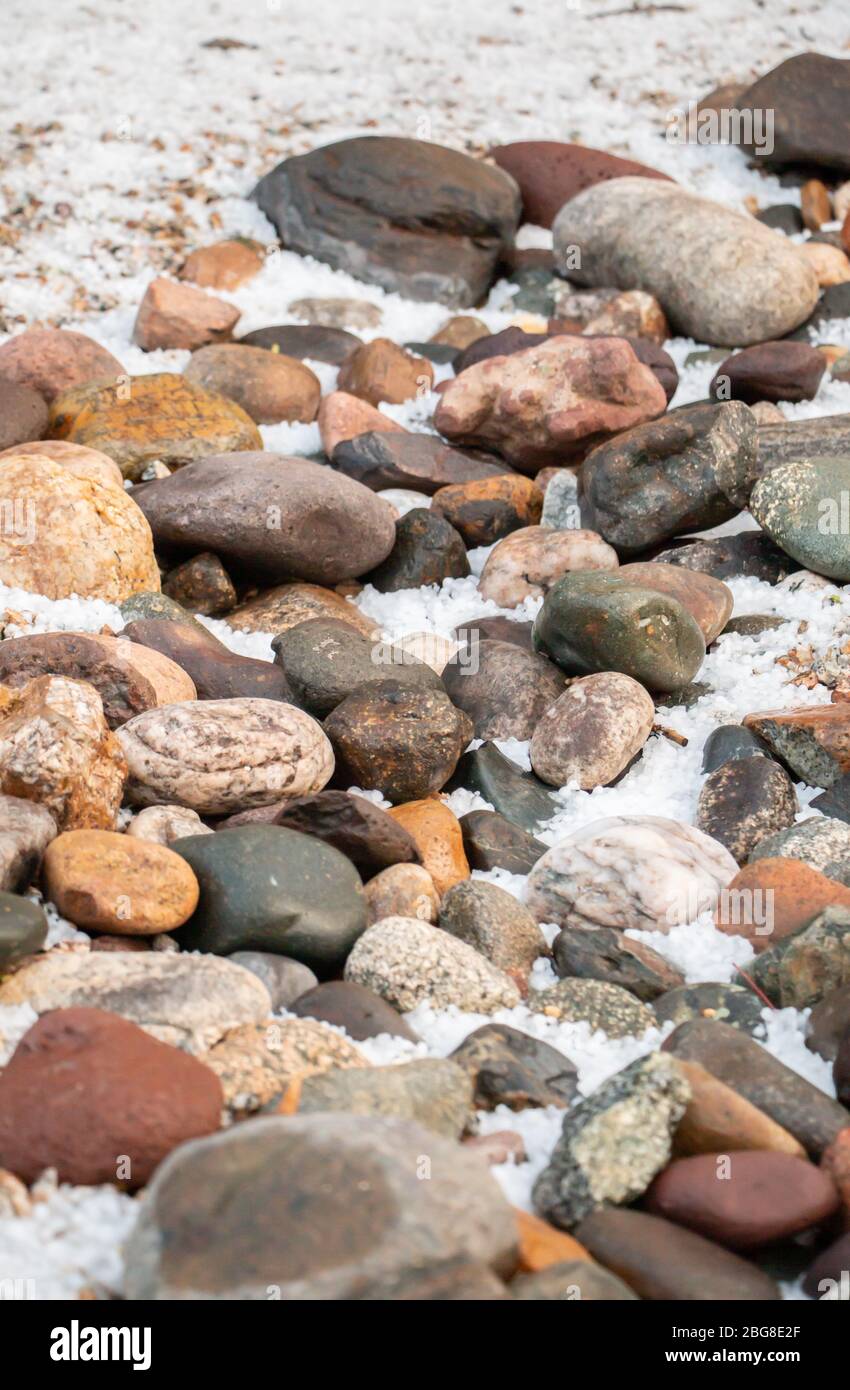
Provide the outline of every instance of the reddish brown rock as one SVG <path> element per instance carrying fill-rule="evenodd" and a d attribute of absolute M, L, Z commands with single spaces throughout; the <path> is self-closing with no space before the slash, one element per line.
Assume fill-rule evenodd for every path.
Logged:
<path fill-rule="evenodd" d="M 624 176 L 667 179 L 667 175 L 637 162 L 577 144 L 554 141 L 521 141 L 493 148 L 491 154 L 497 165 L 514 178 L 519 185 L 523 202 L 524 220 L 548 228 L 563 204 L 593 184 Z"/>
<path fill-rule="evenodd" d="M 236 402 L 257 424 L 273 424 L 283 422 L 310 422 L 315 419 L 321 395 L 321 386 L 315 374 L 301 362 L 292 357 L 239 343 L 210 344 L 197 350 L 184 370 L 186 378 L 208 390 L 221 394 Z"/>
<path fill-rule="evenodd" d="M 825 1149 L 821 1159 L 821 1166 L 834 1183 L 838 1191 L 841 1205 L 840 1221 L 843 1231 L 850 1231 L 850 1126 L 840 1131 L 830 1145 Z"/>
<path fill-rule="evenodd" d="M 514 532 L 500 541 L 489 556 L 480 577 L 479 588 L 482 597 L 493 601 L 502 608 L 515 608 L 527 598 L 544 596 L 562 575 L 573 570 L 617 570 L 619 563 L 616 551 L 594 531 L 582 530 L 557 531 L 548 527 L 530 526 Z"/>
<path fill-rule="evenodd" d="M 730 1248 L 741 1250 L 755 1249 L 820 1225 L 834 1214 L 838 1205 L 838 1193 L 830 1175 L 802 1158 L 775 1152 L 742 1151 L 732 1154 L 703 1154 L 675 1160 L 655 1179 L 644 1200 L 648 1210 Z"/>
<path fill-rule="evenodd" d="M 742 723 L 765 740 L 772 751 L 784 761 L 799 778 L 814 786 L 827 787 L 850 770 L 850 707 L 841 703 L 748 713 Z"/>
<path fill-rule="evenodd" d="M 278 700 L 290 700 L 291 693 L 283 671 L 272 663 L 235 654 L 203 626 L 162 619 L 138 619 L 128 624 L 122 632 L 130 644 L 181 669 L 191 681 L 200 700 L 211 700 L 247 696 Z"/>
<path fill-rule="evenodd" d="M 500 479 L 513 474 L 509 467 L 492 456 L 484 457 L 451 448 L 435 435 L 394 431 L 374 430 L 341 442 L 333 452 L 332 467 L 376 491 L 392 488 L 407 488 L 429 495 L 434 494 L 445 486 L 487 479 Z"/>
<path fill-rule="evenodd" d="M 101 695 L 106 722 L 113 729 L 145 710 L 178 701 L 196 699 L 195 687 L 187 671 L 166 656 L 126 639 L 82 633 L 59 632 L 29 635 L 0 642 L 0 684 L 17 688 L 40 676 L 61 676 L 90 683 Z"/>
<path fill-rule="evenodd" d="M 377 431 L 406 433 L 404 428 L 364 400 L 346 391 L 338 390 L 323 397 L 319 407 L 318 418 L 322 446 L 326 455 L 330 458 L 338 444 L 364 433 Z"/>
<path fill-rule="evenodd" d="M 47 434 L 48 414 L 46 403 L 39 393 L 26 386 L 0 378 L 0 449 L 9 450 L 18 444 L 41 439 Z"/>
<path fill-rule="evenodd" d="M 64 916 L 84 929 L 120 935 L 151 935 L 172 931 L 189 919 L 198 903 L 199 891 L 197 879 L 186 861 L 167 847 L 138 838 L 102 830 L 77 830 L 60 834 L 46 849 L 43 866 L 46 894 Z"/>
<path fill-rule="evenodd" d="M 162 591 L 166 596 L 175 600 L 190 613 L 217 616 L 228 612 L 235 606 L 237 599 L 236 590 L 231 579 L 218 557 L 210 552 L 204 552 L 183 563 L 170 572 L 163 582 Z"/>
<path fill-rule="evenodd" d="M 777 341 L 758 344 L 731 355 L 721 363 L 710 384 L 710 393 L 715 400 L 740 400 L 746 403 L 787 401 L 798 402 L 814 398 L 827 364 L 821 352 L 807 343 L 792 341 Z"/>
<path fill-rule="evenodd" d="M 628 343 L 620 338 L 568 336 L 561 335 L 505 357 L 493 357 L 461 372 L 443 393 L 433 420 L 437 429 L 451 441 L 494 448 L 514 466 L 533 475 L 545 464 L 566 462 L 572 457 L 582 457 L 590 448 L 617 433 L 660 416 L 666 408 L 667 396 L 651 369 L 641 363 Z"/>
<path fill-rule="evenodd" d="M 0 346 L 0 377 L 31 388 L 39 393 L 49 404 L 59 392 L 97 380 L 114 379 L 124 374 L 124 367 L 112 354 L 84 334 L 58 328 L 33 328 L 16 335 Z"/>
<path fill-rule="evenodd" d="M 388 338 L 377 338 L 353 351 L 340 368 L 338 383 L 339 390 L 353 395 L 376 407 L 382 402 L 400 404 L 430 390 L 433 382 L 433 367 L 427 359 L 409 354 Z"/>
<path fill-rule="evenodd" d="M 105 723 L 101 698 L 91 685 L 62 677 L 42 676 L 17 691 L 0 684 L 0 792 L 40 803 L 53 814 L 60 829 L 91 828 L 111 829 L 121 802 L 127 767 L 118 742 Z"/>
<path fill-rule="evenodd" d="M 594 289 L 590 290 L 577 290 L 567 282 L 556 295 L 554 320 L 549 321 L 550 332 L 558 322 L 564 331 L 632 338 L 643 338 L 661 346 L 672 334 L 662 307 L 654 296 L 640 290 Z"/>
<path fill-rule="evenodd" d="M 186 349 L 192 351 L 206 344 L 229 339 L 241 313 L 235 307 L 187 284 L 181 285 L 159 276 L 149 284 L 138 310 L 133 332 L 133 341 L 146 352 L 161 349 Z"/>
<path fill-rule="evenodd" d="M 227 623 L 236 630 L 248 632 L 260 631 L 278 635 L 303 622 L 316 618 L 332 618 L 348 623 L 352 628 L 368 637 L 378 636 L 376 625 L 345 597 L 334 590 L 307 583 L 289 583 L 266 590 L 257 597 L 249 600 L 228 614 Z"/>
<path fill-rule="evenodd" d="M 749 1262 L 694 1233 L 650 1213 L 627 1209 L 601 1208 L 586 1218 L 577 1229 L 578 1238 L 584 1242 L 593 1258 L 620 1277 L 643 1299 L 663 1301 L 777 1301 L 781 1299 L 780 1290 L 771 1278 Z"/>
<path fill-rule="evenodd" d="M 60 1182 L 87 1185 L 110 1183 L 133 1191 L 145 1184 L 163 1159 L 179 1145 L 219 1129 L 223 1098 L 220 1081 L 206 1065 L 176 1048 L 153 1039 L 139 1027 L 115 1014 L 97 1008 L 59 1008 L 42 1017 L 24 1036 L 0 1077 L 0 1164 L 32 1184 L 46 1168 L 56 1168 Z"/>
<path fill-rule="evenodd" d="M 717 929 L 729 935 L 742 936 L 749 940 L 757 954 L 796 932 L 831 905 L 850 907 L 850 888 L 816 871 L 800 860 L 777 858 L 763 858 L 744 866 L 721 893 L 715 919 Z"/>
<path fill-rule="evenodd" d="M 265 262 L 264 248 L 260 243 L 246 239 L 230 239 L 200 248 L 189 255 L 179 272 L 179 278 L 208 289 L 233 291 L 256 276 L 263 269 Z"/>
<path fill-rule="evenodd" d="M 832 221 L 833 215 L 830 196 L 826 186 L 820 179 L 809 179 L 803 185 L 800 191 L 801 209 L 804 224 L 811 232 L 817 232 L 826 223 Z"/>
<path fill-rule="evenodd" d="M 704 573 L 661 562 L 633 562 L 621 566 L 618 571 L 619 576 L 646 588 L 653 589 L 676 599 L 689 611 L 702 631 L 707 647 L 720 635 L 732 614 L 734 599 L 731 591 L 725 583 Z"/>
<path fill-rule="evenodd" d="M 490 545 L 515 530 L 539 524 L 544 496 L 539 488 L 528 478 L 518 475 L 508 475 L 442 487 L 434 494 L 431 510 L 439 512 L 460 532 L 468 548 Z"/>
<path fill-rule="evenodd" d="M 387 917 L 398 916 L 427 922 L 433 924 L 437 922 L 439 907 L 439 896 L 430 873 L 421 864 L 407 863 L 397 863 L 383 870 L 368 881 L 364 888 L 370 925 Z M 417 857 L 420 852 L 418 845 L 416 849 Z"/>
<path fill-rule="evenodd" d="M 388 813 L 410 833 L 414 840 L 423 865 L 430 875 L 437 893 L 442 897 L 454 884 L 470 878 L 470 868 L 466 856 L 460 824 L 448 806 L 436 798 L 430 797 L 393 807 Z"/>

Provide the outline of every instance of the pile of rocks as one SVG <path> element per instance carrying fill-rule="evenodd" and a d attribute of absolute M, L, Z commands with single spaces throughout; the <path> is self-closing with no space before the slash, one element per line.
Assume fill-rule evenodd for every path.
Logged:
<path fill-rule="evenodd" d="M 847 418 L 785 422 L 775 403 L 813 399 L 835 357 L 793 334 L 813 321 L 827 267 L 755 218 L 706 201 L 651 168 L 555 141 L 500 146 L 487 161 L 419 141 L 361 136 L 284 160 L 253 192 L 287 248 L 407 297 L 474 309 L 503 272 L 541 319 L 492 333 L 478 316 L 456 312 L 427 344 L 381 337 L 380 311 L 363 301 L 300 299 L 286 321 L 237 337 L 236 291 L 263 270 L 264 247 L 241 239 L 196 249 L 176 279 L 153 279 L 137 309 L 135 346 L 190 352 L 184 371 L 133 375 L 88 336 L 59 328 L 30 328 L 1 345 L 0 583 L 56 601 L 101 600 L 99 631 L 40 631 L 9 610 L 0 642 L 0 1006 L 35 1018 L 0 1067 L 0 1198 L 54 1168 L 62 1182 L 146 1192 L 125 1257 L 128 1297 L 299 1299 L 776 1299 L 779 1253 L 823 1297 L 846 1263 L 850 1204 L 850 722 L 843 648 L 812 671 L 824 702 L 754 711 L 710 736 L 693 825 L 650 814 L 599 816 L 546 844 L 560 791 L 612 788 L 666 735 L 665 708 L 698 699 L 706 651 L 736 630 L 730 581 L 751 575 L 775 587 L 850 581 Z M 462 583 L 475 590 L 478 616 L 452 639 L 421 633 L 392 643 L 357 599 Z M 755 954 L 740 983 L 694 983 L 633 933 L 686 929 L 705 913 Z M 521 1130 L 480 1124 L 496 1107 L 563 1111 L 561 1133 L 533 1186 L 535 1217 L 512 1208 L 487 1167 L 527 1161 Z M 541 1037 L 547 1023 L 641 1042 L 629 1064 L 586 1095 L 566 1053 Z M 808 1046 L 834 1070 L 834 1100 L 763 1047 L 765 1006 L 810 1010 Z M 778 158 L 842 167 L 823 124 L 806 125 L 799 62 L 761 80 L 788 95 Z M 707 401 L 671 409 L 678 373 L 663 345 L 674 332 L 722 349 Z M 447 1056 L 429 1057 L 408 1014 L 417 1009 L 489 1016 Z M 323 451 L 307 459 L 265 449 L 261 426 L 316 422 Z M 553 254 L 525 261 L 513 242 L 522 215 L 553 228 Z M 429 425 L 410 431 L 381 406 L 430 405 Z M 699 540 L 749 508 L 760 530 Z M 800 821 L 798 783 L 819 790 L 823 814 Z M 458 788 L 483 798 L 458 819 L 449 803 Z M 273 661 L 243 654 L 256 634 L 270 639 Z M 527 767 L 505 756 L 504 741 L 527 744 Z M 832 213 L 847 191 L 822 185 Z"/>

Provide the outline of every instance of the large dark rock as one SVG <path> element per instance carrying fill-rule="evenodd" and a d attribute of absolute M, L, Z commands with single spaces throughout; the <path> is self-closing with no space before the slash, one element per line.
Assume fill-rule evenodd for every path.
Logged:
<path fill-rule="evenodd" d="M 343 854 L 314 837 L 276 826 L 252 825 L 225 830 L 214 835 L 193 836 L 174 841 L 172 847 L 193 869 L 201 886 L 197 911 L 179 931 L 178 939 L 183 949 L 225 955 L 244 950 L 270 951 L 293 957 L 312 969 L 320 979 L 340 973 L 350 950 L 367 925 L 366 901 L 356 868 Z"/>
<path fill-rule="evenodd" d="M 469 562 L 462 537 L 448 521 L 429 509 L 416 507 L 395 522 L 395 542 L 389 555 L 379 566 L 363 576 L 363 582 L 372 584 L 379 592 L 387 593 L 432 584 L 440 585 L 447 578 L 463 578 L 469 575 Z"/>
<path fill-rule="evenodd" d="M 800 569 L 799 563 L 783 552 L 762 531 L 750 531 L 727 536 L 693 540 L 657 554 L 655 560 L 704 572 L 722 580 L 745 576 L 755 577 L 773 585 Z"/>
<path fill-rule="evenodd" d="M 773 135 L 770 149 L 753 146 L 749 151 L 755 159 L 771 168 L 799 164 L 807 166 L 814 165 L 846 173 L 850 172 L 850 62 L 814 52 L 793 55 L 758 79 L 735 104 L 741 112 L 759 111 L 772 113 Z"/>
<path fill-rule="evenodd" d="M 261 179 L 251 195 L 278 230 L 283 246 L 410 298 L 463 306 L 474 305 L 487 292 L 503 247 L 512 241 L 520 216 L 520 193 L 513 179 L 500 170 L 460 152 L 418 140 L 381 136 L 346 139 L 285 160 Z"/>
<path fill-rule="evenodd" d="M 613 928 L 580 929 L 567 927 L 561 930 L 555 940 L 552 949 L 554 967 L 561 978 L 578 978 L 602 981 L 622 987 L 644 1002 L 649 1003 L 684 984 L 684 977 L 660 955 L 642 942 L 633 939 Z"/>
<path fill-rule="evenodd" d="M 516 1262 L 516 1223 L 511 1208 L 475 1153 L 409 1122 L 361 1115 L 321 1114 L 251 1120 L 211 1140 L 185 1145 L 158 1171 L 126 1250 L 127 1292 L 129 1299 L 246 1299 L 267 1302 L 271 1285 L 283 1300 L 342 1300 L 369 1295 L 377 1283 L 385 1299 L 407 1285 L 412 1269 L 420 1277 L 456 1259 L 510 1273 Z M 422 1181 L 422 1156 L 428 1156 L 430 1181 Z"/>
<path fill-rule="evenodd" d="M 412 836 L 385 811 L 363 797 L 339 790 L 325 790 L 314 794 L 297 797 L 230 817 L 220 829 L 258 823 L 282 826 L 317 838 L 337 849 L 352 861 L 365 881 L 394 863 L 419 863 L 419 854 Z"/>
<path fill-rule="evenodd" d="M 331 460 L 334 469 L 376 491 L 391 488 L 408 488 L 430 496 L 447 485 L 510 474 L 511 468 L 502 461 L 484 459 L 478 454 L 452 448 L 437 436 L 418 433 L 370 431 L 336 445 Z"/>
<path fill-rule="evenodd" d="M 709 775 L 700 791 L 695 822 L 698 828 L 725 846 L 740 864 L 745 864 L 758 844 L 778 831 L 793 826 L 798 806 L 794 785 L 785 770 L 770 759 L 756 755 L 728 760 Z"/>
<path fill-rule="evenodd" d="M 388 556 L 395 538 L 392 509 L 365 487 L 327 468 L 299 458 L 249 451 L 209 456 L 185 466 L 167 478 L 138 487 L 133 494 L 151 526 L 157 546 L 187 551 L 210 550 L 245 567 L 246 571 L 273 583 L 294 578 L 327 585 L 364 574 Z"/>
<path fill-rule="evenodd" d="M 705 742 L 703 750 L 702 771 L 706 773 L 712 773 L 730 761 L 748 758 L 761 755 L 770 757 L 769 748 L 750 730 L 741 725 L 728 724 L 720 726 L 712 730 Z"/>
<path fill-rule="evenodd" d="M 588 508 L 586 525 L 600 532 L 620 552 L 630 556 L 685 532 L 709 529 L 730 519 L 746 502 L 756 477 L 757 429 L 754 415 L 739 402 L 727 402 L 714 406 L 693 406 L 628 430 L 591 451 L 581 468 L 580 480 L 581 505 Z"/>

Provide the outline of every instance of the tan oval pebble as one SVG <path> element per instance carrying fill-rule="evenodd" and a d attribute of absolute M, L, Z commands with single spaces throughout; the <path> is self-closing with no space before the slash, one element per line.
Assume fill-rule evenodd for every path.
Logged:
<path fill-rule="evenodd" d="M 628 765 L 644 745 L 651 732 L 655 716 L 655 706 L 647 691 L 633 678 L 618 672 L 602 672 L 576 680 L 544 713 L 537 724 L 530 745 L 530 756 L 533 772 L 544 781 L 559 788 L 575 780 L 582 790 L 609 785 Z"/>
<path fill-rule="evenodd" d="M 319 724 L 306 713 L 289 704 L 255 697 L 174 704 L 141 714 L 118 730 L 117 734 L 129 766 L 128 798 L 136 806 L 175 803 L 195 810 L 200 814 L 226 814 L 321 790 L 333 773 L 334 761 L 331 745 Z"/>
<path fill-rule="evenodd" d="M 80 927 L 121 935 L 148 935 L 170 931 L 186 922 L 198 904 L 199 890 L 197 879 L 187 862 L 168 848 L 105 830 L 77 830 L 61 834 L 48 846 L 43 863 L 45 892 L 63 915 Z"/>
<path fill-rule="evenodd" d="M 420 865 L 400 863 L 386 868 L 372 878 L 364 887 L 368 908 L 368 921 L 372 924 L 386 917 L 398 916 L 420 920 L 433 924 L 437 921 L 440 899 L 430 873 Z"/>
<path fill-rule="evenodd" d="M 424 866 L 431 876 L 437 892 L 441 895 L 456 883 L 470 877 L 470 870 L 463 843 L 462 831 L 458 820 L 448 806 L 438 799 L 430 797 L 392 807 L 388 813 L 412 835 Z"/>
<path fill-rule="evenodd" d="M 68 472 L 80 477 L 89 478 L 104 485 L 119 487 L 123 492 L 123 477 L 120 469 L 111 457 L 99 450 L 61 440 L 40 440 L 20 444 L 0 452 L 0 460 L 16 455 L 40 455 L 62 465 Z"/>
<path fill-rule="evenodd" d="M 137 813 L 133 818 L 125 833 L 130 836 L 153 843 L 167 846 L 175 840 L 190 836 L 215 833 L 206 826 L 195 811 L 178 805 L 161 805 L 147 807 Z"/>

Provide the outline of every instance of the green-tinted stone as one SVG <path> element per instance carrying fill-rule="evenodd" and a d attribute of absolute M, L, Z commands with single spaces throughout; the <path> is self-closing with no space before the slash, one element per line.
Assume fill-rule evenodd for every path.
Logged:
<path fill-rule="evenodd" d="M 850 456 L 838 457 L 809 457 L 790 460 L 775 467 L 758 482 L 751 496 L 751 513 L 776 544 L 807 568 L 821 575 L 844 582 L 850 579 Z"/>
<path fill-rule="evenodd" d="M 47 932 L 47 920 L 41 907 L 31 899 L 10 893 L 0 892 L 0 971 L 12 966 L 25 957 L 40 950 L 44 943 Z"/>

